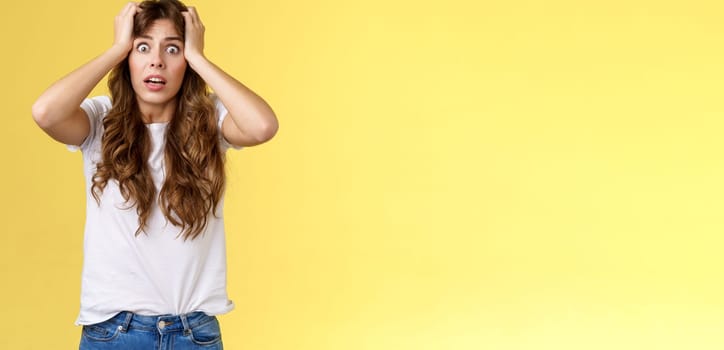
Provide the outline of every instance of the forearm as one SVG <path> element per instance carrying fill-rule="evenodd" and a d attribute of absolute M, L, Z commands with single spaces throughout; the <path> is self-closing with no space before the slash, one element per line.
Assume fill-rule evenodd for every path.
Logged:
<path fill-rule="evenodd" d="M 192 68 L 199 74 L 215 92 L 228 111 L 228 117 L 232 118 L 234 124 L 245 137 L 261 141 L 271 139 L 278 127 L 278 122 L 272 109 L 261 97 L 222 70 L 203 56 L 197 56 L 187 60 Z"/>
<path fill-rule="evenodd" d="M 64 121 L 75 113 L 79 106 L 92 90 L 108 72 L 125 58 L 128 52 L 119 47 L 114 46 L 100 55 L 54 83 L 37 99 L 32 108 L 33 118 L 44 128 L 50 127 Z"/>

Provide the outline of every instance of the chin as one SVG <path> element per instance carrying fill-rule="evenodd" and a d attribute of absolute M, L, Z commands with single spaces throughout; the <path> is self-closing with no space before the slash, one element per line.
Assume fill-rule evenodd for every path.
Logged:
<path fill-rule="evenodd" d="M 171 95 L 167 94 L 138 94 L 137 92 L 136 97 L 139 103 L 155 105 L 160 105 L 175 101 L 176 94 Z"/>

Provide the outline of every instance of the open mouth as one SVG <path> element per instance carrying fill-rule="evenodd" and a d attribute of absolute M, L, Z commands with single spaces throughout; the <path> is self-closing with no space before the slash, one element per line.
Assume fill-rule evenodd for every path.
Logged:
<path fill-rule="evenodd" d="M 143 81 L 148 84 L 161 85 L 165 85 L 166 83 L 166 81 L 160 78 L 154 78 L 150 78 Z"/>

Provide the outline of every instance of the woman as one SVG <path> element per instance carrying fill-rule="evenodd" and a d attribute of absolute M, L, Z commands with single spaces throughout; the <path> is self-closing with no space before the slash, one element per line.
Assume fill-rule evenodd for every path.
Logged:
<path fill-rule="evenodd" d="M 225 232 L 223 227 L 224 155 L 226 149 L 260 144 L 272 138 L 278 127 L 275 115 L 265 101 L 212 63 L 203 54 L 204 28 L 194 8 L 185 6 L 176 0 L 162 0 L 127 4 L 116 18 L 114 43 L 107 51 L 50 86 L 37 100 L 32 109 L 34 120 L 50 137 L 83 153 L 87 198 L 81 306 L 76 325 L 83 325 L 80 349 L 167 349 L 222 348 L 219 326 L 214 315 L 226 313 L 234 307 L 226 292 Z M 86 98 L 92 89 L 110 71 L 108 82 L 111 97 Z M 214 90 L 213 96 L 208 93 L 207 84 Z"/>

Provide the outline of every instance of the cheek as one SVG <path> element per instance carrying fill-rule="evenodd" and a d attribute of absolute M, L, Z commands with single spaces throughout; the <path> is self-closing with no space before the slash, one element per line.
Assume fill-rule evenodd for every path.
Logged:
<path fill-rule="evenodd" d="M 132 78 L 134 78 L 138 76 L 142 73 L 143 68 L 142 65 L 137 58 L 133 55 L 131 55 L 128 60 L 129 70 Z"/>
<path fill-rule="evenodd" d="M 186 61 L 184 60 L 180 62 L 172 67 L 169 67 L 173 75 L 174 76 L 180 81 L 182 81 L 187 67 Z"/>
<path fill-rule="evenodd" d="M 178 62 L 176 69 L 181 72 L 183 72 L 186 70 L 187 66 L 187 60 L 186 62 L 185 58 L 181 58 Z"/>

